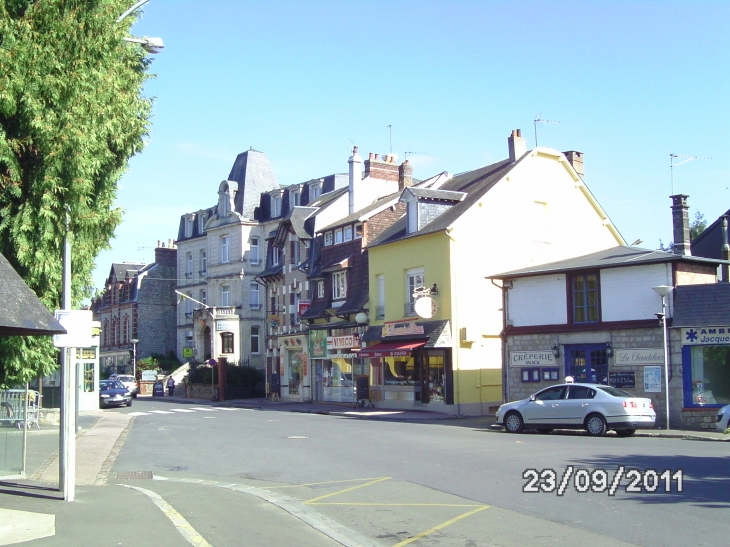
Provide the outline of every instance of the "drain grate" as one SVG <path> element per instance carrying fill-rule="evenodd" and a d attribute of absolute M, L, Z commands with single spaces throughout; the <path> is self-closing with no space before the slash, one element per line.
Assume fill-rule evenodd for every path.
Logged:
<path fill-rule="evenodd" d="M 134 471 L 132 472 L 122 472 L 116 474 L 116 479 L 119 480 L 146 479 L 153 479 L 153 473 L 149 471 Z"/>

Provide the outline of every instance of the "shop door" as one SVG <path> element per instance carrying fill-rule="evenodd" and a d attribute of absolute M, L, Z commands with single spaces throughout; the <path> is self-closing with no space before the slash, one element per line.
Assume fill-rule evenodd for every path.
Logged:
<path fill-rule="evenodd" d="M 566 346 L 566 376 L 572 376 L 576 383 L 587 383 L 608 384 L 608 358 L 606 352 L 606 344 L 599 345 L 573 346 Z"/>
<path fill-rule="evenodd" d="M 322 402 L 324 399 L 323 374 L 323 364 L 321 360 L 313 360 L 314 366 L 315 379 L 314 394 L 314 402 Z"/>

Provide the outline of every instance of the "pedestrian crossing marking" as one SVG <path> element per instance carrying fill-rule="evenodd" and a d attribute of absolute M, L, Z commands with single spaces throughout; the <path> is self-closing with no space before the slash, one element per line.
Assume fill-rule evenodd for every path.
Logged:
<path fill-rule="evenodd" d="M 195 411 L 196 410 L 189 409 L 185 409 L 181 408 L 177 409 L 178 408 L 174 408 L 169 410 L 173 412 L 188 413 L 194 413 Z"/>
<path fill-rule="evenodd" d="M 191 407 L 191 409 L 196 411 L 213 412 L 217 412 L 218 410 L 214 408 L 200 407 Z"/>
<path fill-rule="evenodd" d="M 164 410 L 151 410 L 150 413 L 159 414 L 173 414 L 173 412 Z"/>

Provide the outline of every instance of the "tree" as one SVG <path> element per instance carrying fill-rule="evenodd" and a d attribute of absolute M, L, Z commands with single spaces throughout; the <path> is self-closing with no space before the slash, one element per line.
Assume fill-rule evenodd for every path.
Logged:
<path fill-rule="evenodd" d="M 69 235 L 72 246 L 72 300 L 76 305 L 86 294 L 97 254 L 107 248 L 123 213 L 114 206 L 118 181 L 128 165 L 129 158 L 141 151 L 150 126 L 151 100 L 143 96 L 143 85 L 148 77 L 149 60 L 140 46 L 123 41 L 135 16 L 131 16 L 116 24 L 117 17 L 131 5 L 129 0 L 0 0 L 0 250 L 50 310 L 60 307 L 62 280 L 62 252 L 67 210 L 70 218 Z M 57 353 L 50 338 L 11 337 L 0 340 L 0 386 L 25 381 L 56 368 Z"/>
<path fill-rule="evenodd" d="M 694 218 L 690 223 L 690 241 L 692 241 L 702 233 L 707 228 L 707 222 L 702 213 L 697 211 Z M 674 242 L 671 241 L 665 246 L 660 238 L 659 250 L 670 252 L 674 252 Z"/>

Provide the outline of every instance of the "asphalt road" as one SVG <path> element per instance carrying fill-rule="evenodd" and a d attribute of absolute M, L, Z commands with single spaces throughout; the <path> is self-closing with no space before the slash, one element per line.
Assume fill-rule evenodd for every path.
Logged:
<path fill-rule="evenodd" d="M 354 545 L 513 546 L 726 546 L 730 535 L 730 489 L 728 443 L 660 438 L 593 438 L 573 433 L 512 435 L 485 429 L 479 420 L 448 420 L 431 423 L 411 423 L 350 419 L 332 416 L 248 409 L 170 412 L 170 405 L 139 398 L 132 408 L 115 411 L 138 413 L 111 469 L 110 484 L 127 484 L 124 495 L 137 495 L 139 507 L 153 507 L 151 493 L 155 493 L 187 519 L 189 525 L 216 547 L 247 545 L 336 545 L 342 543 Z M 169 412 L 149 415 L 150 409 Z"/>

